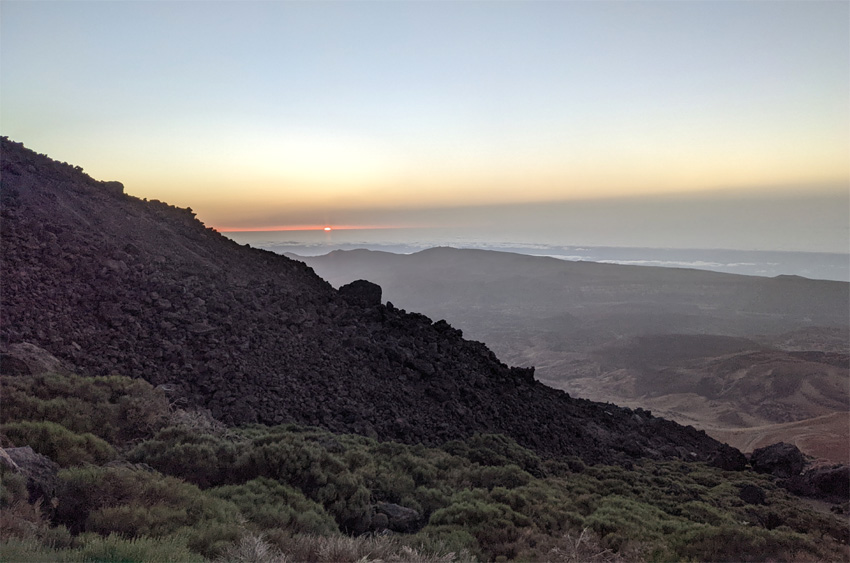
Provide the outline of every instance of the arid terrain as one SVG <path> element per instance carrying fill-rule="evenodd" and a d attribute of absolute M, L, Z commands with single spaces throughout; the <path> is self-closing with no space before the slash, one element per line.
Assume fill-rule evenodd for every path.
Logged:
<path fill-rule="evenodd" d="M 792 442 L 813 457 L 836 462 L 848 462 L 848 411 L 850 407 L 850 333 L 848 329 L 848 284 L 789 276 L 766 278 L 681 269 L 568 262 L 555 259 L 489 251 L 436 248 L 407 256 L 369 251 L 334 252 L 320 257 L 300 258 L 335 286 L 363 278 L 382 285 L 386 299 L 401 307 L 414 308 L 461 328 L 467 337 L 483 341 L 511 365 L 534 366 L 539 380 L 579 397 L 642 408 L 705 431 L 745 451 L 779 441 Z"/>

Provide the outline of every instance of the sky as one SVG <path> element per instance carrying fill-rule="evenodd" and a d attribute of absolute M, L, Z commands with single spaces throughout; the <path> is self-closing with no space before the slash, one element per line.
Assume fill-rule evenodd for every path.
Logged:
<path fill-rule="evenodd" d="M 437 227 L 521 237 L 564 237 L 563 244 L 593 244 L 601 239 L 619 244 L 849 252 L 850 222 L 850 5 L 847 1 L 581 2 L 225 2 L 183 1 L 63 2 L 3 0 L 0 4 L 0 133 L 38 151 L 82 167 L 96 179 L 123 181 L 126 193 L 192 208 L 206 224 L 223 230 L 346 227 Z"/>

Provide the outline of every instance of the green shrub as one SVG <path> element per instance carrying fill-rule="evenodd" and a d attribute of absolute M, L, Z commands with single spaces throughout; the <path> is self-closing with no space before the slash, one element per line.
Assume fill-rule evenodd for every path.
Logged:
<path fill-rule="evenodd" d="M 512 464 L 501 466 L 488 466 L 476 468 L 470 471 L 470 477 L 473 487 L 491 490 L 496 487 L 502 487 L 510 489 L 525 485 L 531 481 L 533 477 L 528 473 L 516 465 Z"/>
<path fill-rule="evenodd" d="M 413 495 L 420 507 L 423 518 L 428 519 L 433 512 L 448 505 L 451 497 L 450 493 L 438 488 L 430 488 L 422 486 L 417 488 L 414 492 Z"/>
<path fill-rule="evenodd" d="M 62 467 L 66 467 L 88 463 L 101 464 L 116 458 L 116 451 L 107 443 L 91 433 L 77 434 L 56 423 L 44 421 L 40 422 L 22 421 L 0 425 L 0 430 L 14 443 L 19 446 L 30 446 L 35 451 L 50 458 Z"/>
<path fill-rule="evenodd" d="M 245 444 L 225 437 L 199 432 L 185 426 L 172 426 L 160 430 L 153 438 L 138 444 L 126 454 L 129 461 L 145 463 L 165 474 L 181 478 L 202 488 L 225 484 L 237 480 L 241 477 L 236 470 L 237 459 L 245 452 Z"/>
<path fill-rule="evenodd" d="M 584 525 L 584 520 L 573 505 L 572 498 L 564 489 L 560 481 L 549 479 L 535 480 L 524 486 L 513 489 L 495 488 L 490 492 L 490 499 L 508 505 L 514 510 L 528 517 L 539 532 L 547 534 L 558 534 L 571 529 L 582 529 Z"/>
<path fill-rule="evenodd" d="M 698 501 L 689 501 L 681 506 L 680 512 L 681 516 L 693 522 L 709 524 L 715 526 L 735 524 L 733 519 L 729 513 L 718 509 L 704 502 Z"/>
<path fill-rule="evenodd" d="M 4 391 L 2 417 L 5 422 L 18 421 L 52 421 L 80 434 L 91 433 L 113 444 L 119 444 L 149 436 L 168 421 L 169 405 L 164 393 L 142 380 L 119 376 L 97 377 L 52 374 L 36 376 L 2 376 L 2 383 Z"/>
<path fill-rule="evenodd" d="M 450 497 L 461 482 L 470 484 L 469 471 L 471 465 L 469 461 L 449 454 L 441 450 L 422 446 L 409 446 L 390 442 L 378 443 L 373 441 L 352 443 L 345 437 L 342 442 L 349 447 L 342 455 L 343 461 L 371 493 L 372 500 L 396 503 L 420 511 L 426 519 L 434 510 L 446 506 Z"/>
<path fill-rule="evenodd" d="M 4 465 L 0 464 L 0 508 L 8 507 L 17 502 L 27 502 L 29 496 L 26 485 L 27 481 L 26 477 L 20 473 L 10 470 Z"/>
<path fill-rule="evenodd" d="M 62 553 L 50 547 L 43 544 L 37 538 L 31 537 L 26 539 L 4 535 L 0 547 L 0 562 L 5 563 L 17 563 L 21 562 L 36 563 L 54 563 L 68 559 L 62 555 Z"/>
<path fill-rule="evenodd" d="M 351 472 L 341 458 L 320 443 L 312 440 L 310 435 L 283 432 L 276 430 L 253 439 L 251 446 L 239 460 L 236 471 L 243 476 L 266 477 L 299 489 L 306 497 L 320 503 L 342 528 L 352 528 L 369 508 L 370 494 L 361 477 Z"/>
<path fill-rule="evenodd" d="M 338 532 L 337 525 L 320 504 L 308 499 L 298 490 L 270 479 L 261 477 L 240 485 L 221 486 L 210 490 L 210 494 L 233 503 L 238 507 L 244 517 L 259 530 L 279 529 L 292 533 L 307 533 L 321 535 L 326 535 Z"/>
<path fill-rule="evenodd" d="M 585 520 L 586 524 L 602 538 L 603 544 L 612 549 L 618 551 L 624 548 L 628 539 L 644 542 L 657 542 L 662 540 L 663 533 L 661 529 L 663 521 L 672 518 L 656 507 L 628 498 L 614 495 L 600 499 L 596 509 Z"/>
<path fill-rule="evenodd" d="M 770 531 L 758 528 L 738 525 L 725 525 L 720 527 L 706 526 L 694 528 L 687 533 L 676 539 L 679 554 L 683 557 L 720 562 L 740 562 L 773 560 L 778 561 L 795 561 L 803 559 L 817 560 L 822 557 L 826 560 L 832 559 L 821 551 L 816 543 L 809 537 L 791 532 Z"/>
<path fill-rule="evenodd" d="M 59 471 L 60 482 L 55 521 L 67 526 L 73 533 L 92 531 L 105 536 L 115 532 L 125 537 L 153 536 L 160 537 L 172 534 L 185 527 L 204 527 L 214 524 L 237 525 L 240 519 L 238 509 L 232 504 L 205 494 L 196 487 L 174 478 L 153 473 L 113 467 L 81 467 Z"/>
<path fill-rule="evenodd" d="M 543 465 L 536 453 L 519 445 L 512 439 L 506 436 L 498 434 L 476 434 L 468 439 L 448 442 L 442 447 L 445 451 L 454 455 L 466 458 L 475 463 L 485 466 L 493 466 L 516 465 L 531 474 L 538 477 L 544 476 Z"/>
<path fill-rule="evenodd" d="M 201 554 L 210 559 L 218 557 L 239 540 L 243 533 L 242 526 L 234 522 L 223 523 L 206 521 L 186 528 L 181 529 L 180 533 L 186 537 L 187 546 L 192 550 Z"/>
<path fill-rule="evenodd" d="M 83 540 L 83 546 L 70 552 L 66 560 L 71 561 L 128 562 L 150 563 L 167 562 L 185 562 L 204 561 L 204 558 L 186 547 L 185 540 L 179 537 L 159 538 L 125 538 L 112 534 L 106 537 L 90 536 Z"/>
<path fill-rule="evenodd" d="M 496 502 L 484 491 L 477 490 L 473 491 L 463 491 L 454 496 L 450 505 L 434 512 L 423 532 L 432 533 L 437 529 L 464 531 L 470 534 L 475 538 L 479 550 L 489 559 L 501 556 L 511 557 L 515 555 L 514 544 L 520 536 L 520 528 L 532 526 L 532 520 L 505 504 Z"/>

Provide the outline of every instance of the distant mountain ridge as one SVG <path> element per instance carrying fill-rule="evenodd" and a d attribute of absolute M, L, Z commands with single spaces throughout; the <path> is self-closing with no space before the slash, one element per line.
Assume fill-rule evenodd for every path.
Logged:
<path fill-rule="evenodd" d="M 769 278 L 684 269 L 576 262 L 487 250 L 435 248 L 404 256 L 366 250 L 332 252 L 324 256 L 298 257 L 335 285 L 366 275 L 383 286 L 386 300 L 445 319 L 492 348 L 501 358 L 518 365 L 536 365 L 539 380 L 579 397 L 650 409 L 685 424 L 692 424 L 743 449 L 769 445 L 777 434 L 767 427 L 782 424 L 783 439 L 796 444 L 812 455 L 846 463 L 850 458 L 847 427 L 837 424 L 828 432 L 806 428 L 802 421 L 809 419 L 821 429 L 831 413 L 850 411 L 847 383 L 850 372 L 850 283 L 783 276 Z"/>
<path fill-rule="evenodd" d="M 413 443 L 435 443 L 477 432 L 504 433 L 544 455 L 576 455 L 589 462 L 623 462 L 643 456 L 709 460 L 730 469 L 744 466 L 741 453 L 693 429 L 651 416 L 648 412 L 576 399 L 534 381 L 532 370 L 505 366 L 484 344 L 463 340 L 460 331 L 419 314 L 346 298 L 303 264 L 269 252 L 243 247 L 207 228 L 189 210 L 127 196 L 118 182 L 96 182 L 76 167 L 51 160 L 5 138 L 2 142 L 2 308 L 1 345 L 28 342 L 41 346 L 78 371 L 89 374 L 119 373 L 170 386 L 173 400 L 206 408 L 226 423 L 291 421 Z"/>

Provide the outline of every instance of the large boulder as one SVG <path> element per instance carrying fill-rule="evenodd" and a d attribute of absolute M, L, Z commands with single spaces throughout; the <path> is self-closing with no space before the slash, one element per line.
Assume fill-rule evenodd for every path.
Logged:
<path fill-rule="evenodd" d="M 115 195 L 119 195 L 124 193 L 124 186 L 122 182 L 116 181 L 103 181 L 99 183 L 106 191 Z"/>
<path fill-rule="evenodd" d="M 354 281 L 339 288 L 339 293 L 350 303 L 369 307 L 381 304 L 382 290 L 380 286 L 363 279 Z"/>
<path fill-rule="evenodd" d="M 392 503 L 381 502 L 376 504 L 375 509 L 376 513 L 375 517 L 389 530 L 400 533 L 413 533 L 419 530 L 423 525 L 422 518 L 418 511 Z"/>
<path fill-rule="evenodd" d="M 772 474 L 777 477 L 790 478 L 800 475 L 806 463 L 805 455 L 795 446 L 791 444 L 781 442 L 762 448 L 757 449 L 750 455 L 750 464 L 756 472 Z"/>
<path fill-rule="evenodd" d="M 793 493 L 823 500 L 828 502 L 837 503 L 850 501 L 850 465 L 835 465 L 833 466 L 821 466 L 810 469 L 801 475 L 793 476 L 785 486 Z"/>
<path fill-rule="evenodd" d="M 45 350 L 33 344 L 27 342 L 8 345 L 0 351 L 0 373 L 7 375 L 40 375 L 50 373 L 67 373 L 67 371 L 58 359 Z"/>
<path fill-rule="evenodd" d="M 50 501 L 54 496 L 57 485 L 57 474 L 59 470 L 59 466 L 46 456 L 37 453 L 29 446 L 24 447 L 8 448 L 1 450 L 0 461 L 15 472 L 19 472 L 26 477 L 30 503 L 34 502 L 40 498 Z"/>
<path fill-rule="evenodd" d="M 745 469 L 747 464 L 746 456 L 738 450 L 727 445 L 723 444 L 716 452 L 710 461 L 711 465 L 726 471 L 741 471 Z"/>

